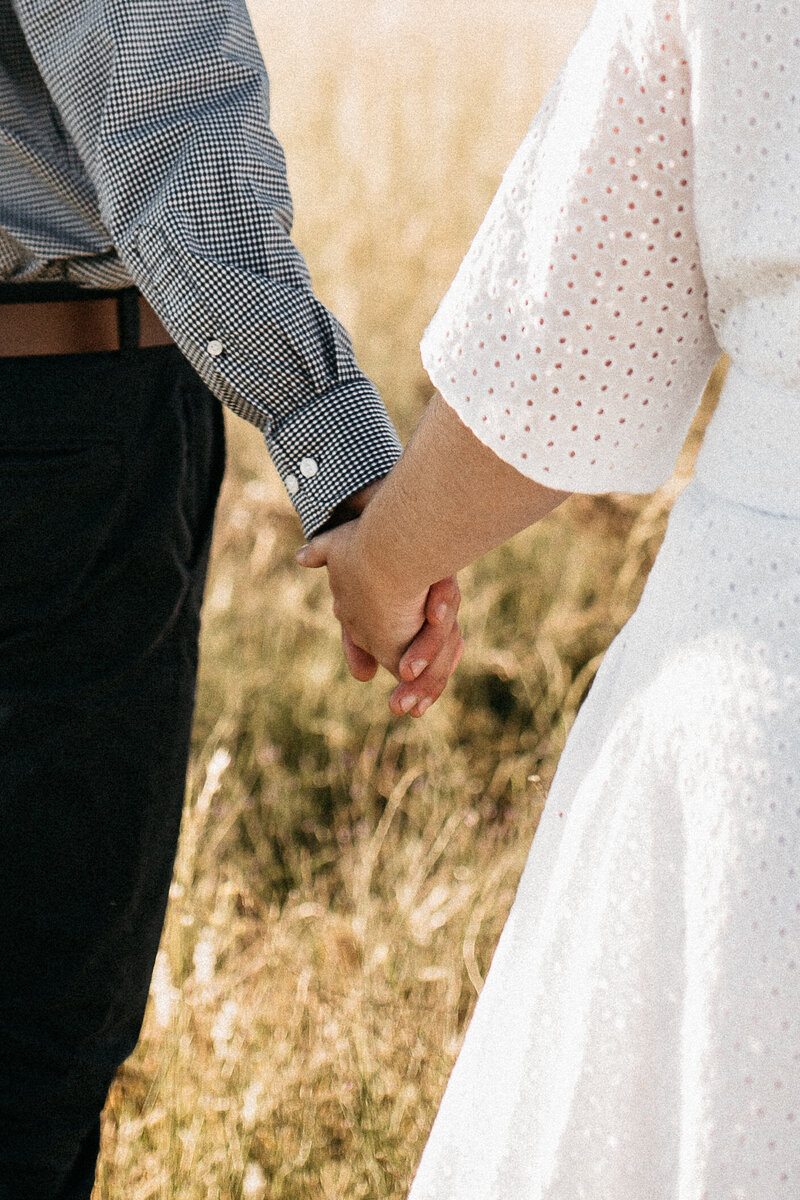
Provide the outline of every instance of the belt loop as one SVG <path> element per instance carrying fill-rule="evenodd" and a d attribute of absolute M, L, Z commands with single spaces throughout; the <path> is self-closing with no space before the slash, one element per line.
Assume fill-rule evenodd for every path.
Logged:
<path fill-rule="evenodd" d="M 128 351 L 138 349 L 140 344 L 140 324 L 139 293 L 136 288 L 127 288 L 120 291 L 117 298 L 117 315 L 119 346 L 120 351 Z"/>

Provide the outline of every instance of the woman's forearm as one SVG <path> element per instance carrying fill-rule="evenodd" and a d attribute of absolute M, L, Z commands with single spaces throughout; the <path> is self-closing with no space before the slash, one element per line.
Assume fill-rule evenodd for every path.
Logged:
<path fill-rule="evenodd" d="M 570 494 L 534 483 L 502 460 L 467 428 L 438 392 L 431 401 L 401 459 L 359 521 L 357 533 L 360 548 L 371 568 L 394 580 L 399 589 L 412 593 L 424 590 L 439 579 L 446 578 L 550 512 Z"/>

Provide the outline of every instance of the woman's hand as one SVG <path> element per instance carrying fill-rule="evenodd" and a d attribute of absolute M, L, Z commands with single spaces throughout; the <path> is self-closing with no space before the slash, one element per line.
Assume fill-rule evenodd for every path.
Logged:
<path fill-rule="evenodd" d="M 327 566 L 336 616 L 341 624 L 344 651 L 352 674 L 361 681 L 373 678 L 379 662 L 401 681 L 390 697 L 390 708 L 397 715 L 421 716 L 440 695 L 463 653 L 463 643 L 456 619 L 460 597 L 455 577 L 440 581 L 428 589 L 407 588 L 401 574 L 391 574 L 379 561 L 372 561 L 359 534 L 360 521 L 351 521 L 315 538 L 298 552 L 298 562 L 307 567 Z"/>

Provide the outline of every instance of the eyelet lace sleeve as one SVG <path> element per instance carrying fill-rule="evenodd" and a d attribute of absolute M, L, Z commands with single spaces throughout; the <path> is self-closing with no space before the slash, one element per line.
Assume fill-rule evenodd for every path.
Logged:
<path fill-rule="evenodd" d="M 707 296 L 693 214 L 692 139 L 689 69 L 678 8 L 668 0 L 601 0 L 513 160 L 475 240 L 422 342 L 423 360 L 435 386 L 482 441 L 527 476 L 555 488 L 596 493 L 615 490 L 647 493 L 668 478 L 709 374 L 720 352 L 708 319 Z"/>

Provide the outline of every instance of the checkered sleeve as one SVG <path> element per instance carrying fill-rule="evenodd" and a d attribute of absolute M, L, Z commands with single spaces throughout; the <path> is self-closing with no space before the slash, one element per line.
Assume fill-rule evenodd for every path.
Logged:
<path fill-rule="evenodd" d="M 231 409 L 259 426 L 308 534 L 321 527 L 339 502 L 390 469 L 401 451 L 397 436 L 373 385 L 358 368 L 347 332 L 313 294 L 307 266 L 291 239 L 292 208 L 282 150 L 270 127 L 268 78 L 243 0 L 13 0 L 18 19 L 69 138 L 74 142 L 95 192 L 100 215 L 126 268 L 202 379 Z"/>

